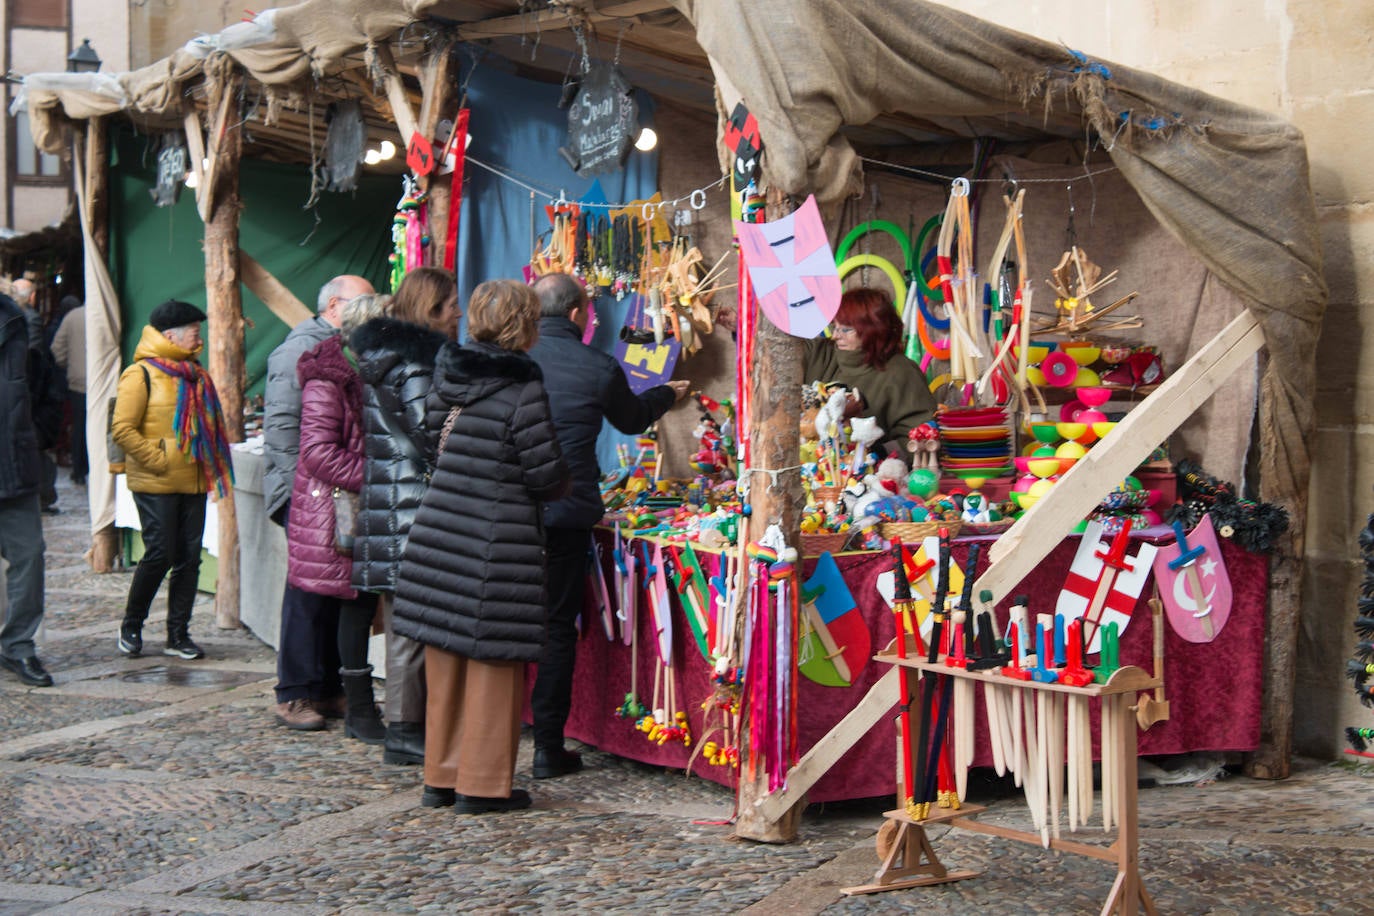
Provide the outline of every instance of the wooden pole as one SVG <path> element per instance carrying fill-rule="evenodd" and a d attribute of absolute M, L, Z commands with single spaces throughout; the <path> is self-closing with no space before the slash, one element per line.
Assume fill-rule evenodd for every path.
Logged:
<path fill-rule="evenodd" d="M 416 129 L 434 144 L 435 166 L 431 175 L 420 177 L 418 183 L 420 190 L 428 193 L 428 213 L 430 245 L 426 255 L 426 264 L 443 267 L 448 230 L 450 191 L 449 176 L 440 177 L 438 173 L 442 163 L 442 145 L 448 141 L 448 135 L 436 136 L 442 115 L 449 109 L 453 94 L 451 40 L 442 36 L 434 40 L 420 70 L 422 97 L 421 107 Z"/>
<path fill-rule="evenodd" d="M 108 136 L 105 117 L 96 117 L 88 120 L 78 132 L 75 155 L 84 156 L 85 210 L 92 250 L 87 253 L 88 258 L 107 264 L 109 247 L 109 195 Z M 114 525 L 110 522 L 93 531 L 91 547 L 87 559 L 93 571 L 99 573 L 111 572 L 120 554 L 118 536 Z M 102 442 L 106 411 L 103 397 L 88 398 L 88 416 L 95 410 L 98 422 L 90 424 L 85 417 L 73 419 L 87 424 L 88 442 Z M 104 473 L 103 443 L 98 450 L 99 472 Z M 87 316 L 88 326 L 96 317 L 88 309 Z M 94 428 L 102 434 L 99 440 L 91 434 Z"/>
<path fill-rule="evenodd" d="M 239 218 L 239 170 L 242 148 L 242 135 L 237 98 L 243 78 L 228 63 L 221 69 L 207 69 L 208 112 L 230 111 L 229 117 L 213 118 L 207 144 L 214 164 L 208 173 L 212 180 L 199 189 L 206 213 L 204 244 L 209 340 L 208 368 L 217 388 L 230 442 L 242 441 L 245 376 L 244 324 L 240 283 Z M 218 503 L 219 556 L 215 608 L 216 626 L 228 629 L 239 627 L 240 573 L 239 538 L 232 488 Z"/>
<path fill-rule="evenodd" d="M 748 473 L 749 500 L 752 511 L 746 530 L 739 535 L 751 542 L 759 539 L 769 524 L 779 524 L 789 545 L 799 546 L 799 526 L 803 497 L 799 468 L 799 439 L 802 351 L 802 342 L 779 329 L 761 316 L 755 333 L 755 364 L 749 374 L 752 381 L 752 420 L 750 433 L 753 450 L 753 473 Z M 739 837 L 763 842 L 784 843 L 796 840 L 800 818 L 805 805 L 804 797 L 772 819 L 762 815 L 755 805 L 767 796 L 766 778 L 760 770 L 757 780 L 750 780 L 742 768 L 735 834 Z M 767 194 L 767 214 L 770 221 L 786 215 L 795 209 L 778 189 L 770 189 Z M 741 727 L 741 745 L 747 745 L 749 730 L 747 721 Z M 776 475 L 764 472 L 777 468 Z"/>

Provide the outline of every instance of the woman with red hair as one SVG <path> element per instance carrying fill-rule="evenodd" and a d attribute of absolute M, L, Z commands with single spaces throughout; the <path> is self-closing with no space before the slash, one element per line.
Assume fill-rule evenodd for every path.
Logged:
<path fill-rule="evenodd" d="M 934 418 L 936 404 L 924 374 L 918 366 L 901 353 L 903 327 L 888 293 L 878 289 L 862 288 L 845 291 L 832 323 L 832 338 L 821 337 L 807 342 L 803 370 L 803 381 L 840 382 L 857 392 L 863 403 L 852 415 L 874 416 L 884 432 L 883 441 L 897 440 L 905 444 L 909 430 Z"/>

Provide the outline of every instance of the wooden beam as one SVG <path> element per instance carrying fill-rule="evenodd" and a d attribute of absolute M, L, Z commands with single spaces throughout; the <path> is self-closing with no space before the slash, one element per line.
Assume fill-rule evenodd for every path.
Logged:
<path fill-rule="evenodd" d="M 1205 401 L 1238 368 L 1256 354 L 1264 343 L 1259 321 L 1247 310 L 1237 317 L 1119 423 L 1104 441 L 1082 458 L 1066 476 L 992 545 L 992 565 L 974 584 L 974 593 L 987 588 L 1000 597 L 1022 580 L 1118 481 L 1124 478 Z M 827 733 L 789 773 L 785 792 L 755 802 L 761 817 L 770 817 L 786 805 L 799 803 L 806 791 L 851 747 L 879 722 L 896 701 L 896 686 L 886 676 L 877 682 L 849 715 Z M 741 821 L 744 796 L 741 791 Z"/>
<path fill-rule="evenodd" d="M 577 10 L 564 7 L 549 7 L 533 13 L 496 17 L 462 25 L 457 32 L 461 41 L 473 41 L 488 38 L 535 33 L 542 31 L 570 28 L 574 18 L 582 18 L 584 14 Z M 593 23 L 625 18 L 672 9 L 672 5 L 666 0 L 626 0 L 626 2 L 613 3 L 585 12 L 585 21 Z"/>
<path fill-rule="evenodd" d="M 453 70 L 452 43 L 441 39 L 432 43 L 420 67 L 422 102 L 417 130 L 434 144 L 434 154 L 437 160 L 443 153 L 441 145 L 448 141 L 448 136 L 437 137 L 439 120 L 452 108 L 454 83 L 451 77 Z M 430 243 L 426 256 L 426 264 L 443 267 L 446 247 L 451 194 L 449 176 L 440 177 L 438 173 L 441 162 L 436 162 L 434 170 L 429 176 L 421 176 L 417 182 L 422 192 L 428 193 L 428 232 Z"/>
<path fill-rule="evenodd" d="M 392 111 L 392 115 L 402 139 L 401 145 L 402 149 L 406 148 L 417 127 L 417 120 L 411 105 L 399 70 L 388 44 L 384 42 L 376 46 L 377 59 L 382 69 L 385 88 Z"/>
<path fill-rule="evenodd" d="M 1020 517 L 995 543 L 989 553 L 991 566 L 975 584 L 975 594 L 987 588 L 1000 599 L 1034 568 L 1112 488 L 1132 472 L 1151 452 L 1198 409 L 1235 370 L 1254 356 L 1263 345 L 1263 332 L 1256 317 L 1246 309 L 1109 432 L 1107 439 L 1078 461 L 1054 488 Z"/>
<path fill-rule="evenodd" d="M 802 352 L 801 340 L 779 329 L 760 312 L 755 331 L 755 363 L 751 372 L 751 433 L 753 474 L 747 478 L 751 511 L 743 538 L 749 543 L 760 539 L 769 525 L 779 525 L 788 544 L 800 547 L 799 530 L 802 485 L 798 466 Z M 790 806 L 770 817 L 763 816 L 758 804 L 769 792 L 761 771 L 752 781 L 741 766 L 735 836 L 763 842 L 783 843 L 795 840 L 805 799 L 798 793 Z M 788 214 L 794 209 L 779 189 L 771 188 L 767 196 L 767 215 L 771 222 Z M 747 715 L 741 727 L 743 757 L 756 752 L 747 745 L 749 730 Z M 768 651 L 756 646 L 754 651 Z"/>
<path fill-rule="evenodd" d="M 790 808 L 803 802 L 806 793 L 822 775 L 829 771 L 850 748 L 869 733 L 892 709 L 899 699 L 897 667 L 891 665 L 889 670 L 873 685 L 855 707 L 808 751 L 788 773 L 787 786 L 784 790 L 758 799 L 755 804 L 759 817 L 766 821 L 776 821 L 782 818 Z"/>
<path fill-rule="evenodd" d="M 246 286 L 279 318 L 289 327 L 294 328 L 297 324 L 314 316 L 314 312 L 303 303 L 283 284 L 248 253 L 239 250 L 239 270 L 241 282 Z"/>
<path fill-rule="evenodd" d="M 240 286 L 239 215 L 241 208 L 239 192 L 239 170 L 242 148 L 242 124 L 239 118 L 228 119 L 229 111 L 237 112 L 236 104 L 243 76 L 228 67 L 220 79 L 209 79 L 210 109 L 224 115 L 211 135 L 213 164 L 201 189 L 212 196 L 204 232 L 205 272 L 209 334 L 209 370 L 218 392 L 227 434 L 232 443 L 243 440 L 243 400 L 245 384 L 244 324 Z M 218 500 L 219 549 L 215 607 L 216 624 L 223 629 L 239 627 L 240 573 L 239 539 L 232 487 L 226 497 Z"/>

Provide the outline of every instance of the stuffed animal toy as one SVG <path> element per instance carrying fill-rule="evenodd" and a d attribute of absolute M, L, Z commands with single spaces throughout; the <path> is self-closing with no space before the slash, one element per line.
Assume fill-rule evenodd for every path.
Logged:
<path fill-rule="evenodd" d="M 900 492 L 901 486 L 907 475 L 907 466 L 895 454 L 891 454 L 880 462 L 876 471 L 876 475 L 882 485 L 889 493 L 896 494 Z"/>

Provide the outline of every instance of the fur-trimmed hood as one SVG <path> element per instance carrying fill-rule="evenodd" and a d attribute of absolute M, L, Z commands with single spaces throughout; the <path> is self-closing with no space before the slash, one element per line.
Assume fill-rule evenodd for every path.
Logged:
<path fill-rule="evenodd" d="M 450 341 L 440 350 L 437 358 L 434 379 L 434 391 L 447 404 L 466 406 L 483 399 L 506 387 L 542 379 L 542 374 L 537 364 L 524 352 L 507 350 L 485 342 L 471 342 L 462 346 Z"/>
<path fill-rule="evenodd" d="M 428 370 L 434 366 L 437 352 L 449 340 L 446 336 L 427 327 L 410 322 L 384 316 L 369 320 L 355 329 L 350 336 L 351 346 L 358 359 L 360 376 L 366 383 L 377 386 L 397 364 L 421 366 Z"/>

